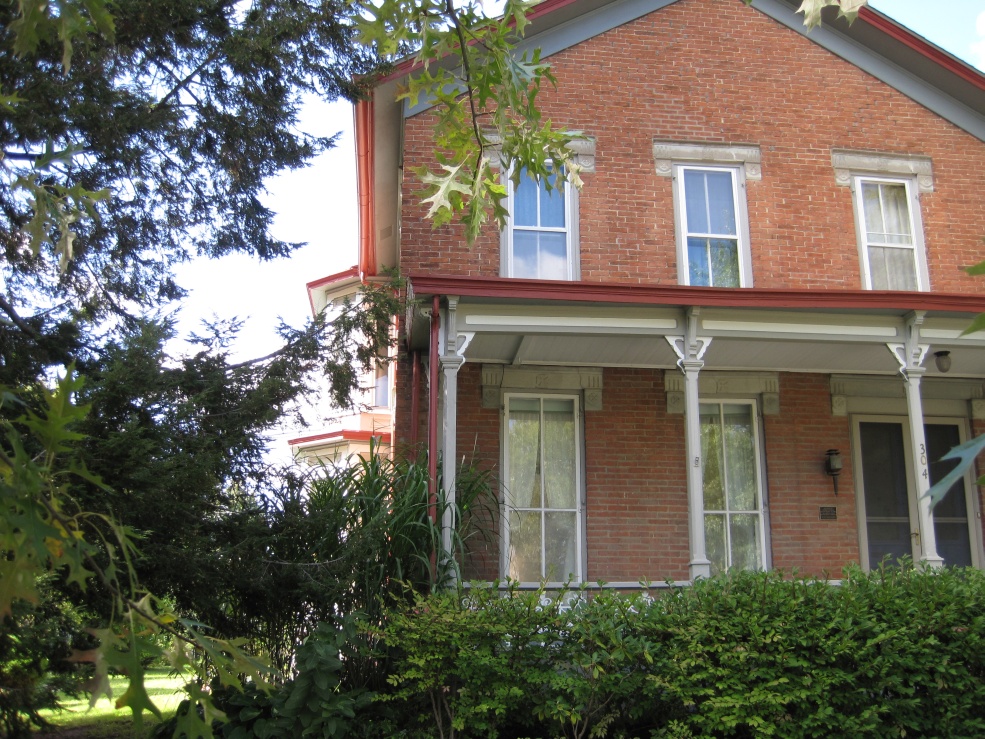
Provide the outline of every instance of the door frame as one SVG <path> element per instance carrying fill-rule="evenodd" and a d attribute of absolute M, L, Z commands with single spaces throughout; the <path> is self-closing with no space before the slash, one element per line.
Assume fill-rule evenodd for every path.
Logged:
<path fill-rule="evenodd" d="M 859 424 L 863 422 L 888 423 L 898 423 L 902 426 L 907 489 L 907 498 L 911 536 L 911 549 L 914 562 L 918 562 L 922 553 L 921 545 L 916 543 L 917 538 L 913 536 L 918 526 L 916 489 L 910 440 L 910 425 L 907 415 L 891 414 L 851 414 L 851 438 L 854 486 L 859 546 L 859 561 L 865 572 L 870 570 L 864 487 Z M 984 559 L 983 552 L 980 502 L 973 473 L 970 469 L 963 477 L 969 528 L 969 541 L 972 566 L 982 568 Z M 958 427 L 959 439 L 962 444 L 970 438 L 968 418 L 947 416 L 924 416 L 923 425 L 953 425 Z"/>

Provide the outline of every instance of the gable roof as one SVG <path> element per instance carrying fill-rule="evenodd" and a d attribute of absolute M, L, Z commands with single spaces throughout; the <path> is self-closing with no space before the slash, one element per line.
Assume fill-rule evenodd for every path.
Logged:
<path fill-rule="evenodd" d="M 985 75 L 876 10 L 864 6 L 853 25 L 828 13 L 824 24 L 808 33 L 796 9 L 800 0 L 752 0 L 752 7 L 878 79 L 985 143 Z M 399 175 L 402 153 L 402 119 L 431 107 L 427 102 L 412 106 L 394 100 L 400 80 L 416 70 L 413 60 L 407 60 L 378 82 L 370 100 L 357 103 L 355 111 L 359 200 L 359 272 L 362 277 L 376 275 L 380 266 L 397 264 L 397 238 L 399 227 Z M 518 47 L 520 51 L 541 48 L 542 56 L 548 57 L 605 32 L 673 4 L 681 0 L 545 0 L 531 11 L 526 35 Z"/>

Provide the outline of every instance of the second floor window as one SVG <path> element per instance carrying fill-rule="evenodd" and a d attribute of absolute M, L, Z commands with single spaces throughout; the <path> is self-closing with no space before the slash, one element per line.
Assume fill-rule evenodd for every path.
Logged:
<path fill-rule="evenodd" d="M 555 187 L 549 191 L 546 181 L 537 182 L 522 169 L 518 185 L 509 184 L 509 201 L 510 221 L 504 236 L 504 255 L 503 274 L 508 277 L 555 280 L 577 280 L 577 259 L 573 226 L 572 188 L 564 182 L 563 173 L 554 173 L 550 181 Z"/>
<path fill-rule="evenodd" d="M 696 286 L 729 287 L 750 287 L 748 242 L 743 215 L 744 198 L 740 198 L 742 187 L 739 169 L 727 167 L 679 166 L 676 173 L 679 249 L 682 267 L 681 281 L 685 284 Z"/>
<path fill-rule="evenodd" d="M 866 289 L 910 291 L 925 289 L 922 283 L 922 253 L 914 220 L 915 207 L 911 192 L 911 183 L 906 180 L 878 179 L 866 177 L 855 177 L 855 198 L 865 285 Z"/>

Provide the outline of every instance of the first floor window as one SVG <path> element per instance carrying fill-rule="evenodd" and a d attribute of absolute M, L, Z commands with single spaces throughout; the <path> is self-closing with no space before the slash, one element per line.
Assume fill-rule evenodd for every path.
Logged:
<path fill-rule="evenodd" d="M 505 409 L 504 467 L 506 471 L 504 572 L 509 578 L 523 582 L 561 582 L 582 580 L 582 551 L 580 427 L 577 397 L 552 396 L 507 395 Z"/>
<path fill-rule="evenodd" d="M 911 183 L 906 180 L 894 180 L 857 177 L 854 182 L 858 225 L 862 250 L 863 269 L 867 288 L 877 290 L 915 291 L 921 289 L 919 244 L 914 218 L 915 209 L 911 194 Z"/>
<path fill-rule="evenodd" d="M 535 279 L 568 280 L 576 279 L 576 257 L 574 253 L 572 219 L 572 194 L 564 179 L 564 172 L 555 172 L 548 179 L 534 180 L 525 169 L 520 171 L 518 184 L 509 183 L 509 222 L 505 236 L 506 247 L 505 274 L 510 277 Z"/>
<path fill-rule="evenodd" d="M 706 550 L 713 575 L 733 567 L 753 570 L 764 568 L 765 544 L 758 430 L 754 403 L 750 401 L 700 403 L 704 514 Z"/>

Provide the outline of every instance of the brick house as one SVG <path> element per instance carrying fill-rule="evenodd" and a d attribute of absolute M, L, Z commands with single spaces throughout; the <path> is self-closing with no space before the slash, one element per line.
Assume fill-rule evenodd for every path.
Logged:
<path fill-rule="evenodd" d="M 706 576 L 727 567 L 782 568 L 835 576 L 852 561 L 869 568 L 888 555 L 941 564 L 984 565 L 981 494 L 970 474 L 932 514 L 922 494 L 943 469 L 935 460 L 954 444 L 985 431 L 985 334 L 960 335 L 985 304 L 985 283 L 961 270 L 985 257 L 985 76 L 877 12 L 866 9 L 852 27 L 833 21 L 807 35 L 793 0 L 676 0 L 548 0 L 535 8 L 525 44 L 548 54 L 559 84 L 539 97 L 546 118 L 588 136 L 576 146 L 585 187 L 551 195 L 527 179 L 510 196 L 511 224 L 502 234 L 491 228 L 470 248 L 456 228 L 431 229 L 409 168 L 431 161 L 433 110 L 393 102 L 400 71 L 356 108 L 361 236 L 358 273 L 367 280 L 386 266 L 399 266 L 415 302 L 404 323 L 394 382 L 394 446 L 440 449 L 445 481 L 463 458 L 497 470 L 502 487 L 489 538 L 470 553 L 466 578 L 606 582 L 616 587 Z"/>

